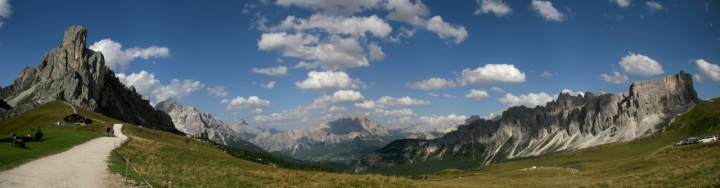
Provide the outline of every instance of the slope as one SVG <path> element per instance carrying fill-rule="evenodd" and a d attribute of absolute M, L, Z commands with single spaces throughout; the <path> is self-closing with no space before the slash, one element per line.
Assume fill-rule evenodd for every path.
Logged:
<path fill-rule="evenodd" d="M 189 138 L 155 130 L 141 128 L 127 124 L 122 131 L 131 138 L 125 145 L 119 148 L 119 152 L 130 159 L 144 177 L 148 179 L 151 184 L 162 187 L 168 186 L 167 181 L 172 181 L 173 186 L 184 187 L 288 187 L 292 186 L 301 187 L 433 187 L 444 187 L 433 183 L 418 182 L 402 178 L 398 178 L 375 175 L 358 175 L 288 170 L 260 164 L 236 158 L 204 142 Z M 111 164 L 125 166 L 117 159 L 111 159 Z"/>
<path fill-rule="evenodd" d="M 672 146 L 672 143 L 691 137 L 715 135 L 720 134 L 720 99 L 715 99 L 701 102 L 688 112 L 678 116 L 660 132 L 644 138 L 632 141 L 607 144 L 565 153 L 559 153 L 478 168 L 470 170 L 448 170 L 434 175 L 430 175 L 429 179 L 442 182 L 448 185 L 473 185 L 485 187 L 553 187 L 584 186 L 599 187 L 618 186 L 641 187 L 682 187 L 687 186 L 694 187 L 719 186 L 720 172 L 720 142 L 683 146 Z M 520 170 L 531 166 L 544 167 L 566 167 L 578 169 L 578 173 L 572 173 L 565 169 L 543 168 L 543 170 Z"/>

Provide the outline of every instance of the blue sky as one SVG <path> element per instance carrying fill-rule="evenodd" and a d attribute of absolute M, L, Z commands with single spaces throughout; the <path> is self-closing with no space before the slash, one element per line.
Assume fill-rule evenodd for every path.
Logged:
<path fill-rule="evenodd" d="M 305 127 L 357 113 L 367 113 L 387 127 L 417 124 L 434 128 L 474 115 L 486 116 L 514 105 L 532 106 L 545 104 L 561 91 L 621 93 L 627 91 L 629 83 L 677 74 L 681 69 L 694 75 L 695 88 L 702 99 L 717 97 L 720 90 L 720 1 L 651 1 L 627 0 L 540 1 L 460 0 L 456 1 L 372 0 L 345 1 L 311 0 L 215 1 L 73 1 L 49 2 L 0 0 L 0 86 L 10 86 L 23 67 L 39 65 L 43 54 L 58 46 L 65 29 L 73 25 L 82 25 L 88 29 L 88 48 L 103 52 L 107 63 L 127 85 L 134 85 L 141 94 L 151 97 L 153 104 L 171 97 L 228 122 L 245 118 L 252 126 L 271 127 L 283 130 Z"/>

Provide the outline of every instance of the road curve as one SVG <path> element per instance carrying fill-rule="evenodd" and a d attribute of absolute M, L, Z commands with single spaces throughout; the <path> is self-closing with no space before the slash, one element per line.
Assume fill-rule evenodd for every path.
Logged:
<path fill-rule="evenodd" d="M 0 172 L 0 187 L 126 187 L 122 182 L 122 177 L 117 174 L 110 174 L 108 167 L 107 160 L 113 148 L 128 139 L 122 132 L 122 124 L 114 124 L 114 128 L 116 137 L 105 137 L 97 138 L 76 146 L 67 151 L 61 153 L 35 160 L 6 171 Z"/>

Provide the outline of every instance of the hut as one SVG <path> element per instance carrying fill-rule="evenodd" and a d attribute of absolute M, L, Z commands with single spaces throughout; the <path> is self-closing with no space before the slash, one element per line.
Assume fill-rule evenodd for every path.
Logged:
<path fill-rule="evenodd" d="M 86 125 L 91 124 L 92 122 L 92 120 L 81 115 L 77 114 L 73 114 L 69 116 L 68 116 L 63 119 L 65 123 L 71 124 Z"/>

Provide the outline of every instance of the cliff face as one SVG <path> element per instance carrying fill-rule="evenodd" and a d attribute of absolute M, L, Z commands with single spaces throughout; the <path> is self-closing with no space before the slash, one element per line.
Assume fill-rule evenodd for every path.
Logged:
<path fill-rule="evenodd" d="M 390 143 L 384 148 L 362 157 L 353 170 L 357 172 L 402 164 L 411 165 L 419 165 L 430 162 L 436 163 L 451 160 L 468 160 L 477 166 L 501 162 L 512 158 L 532 156 L 553 152 L 574 150 L 612 142 L 627 141 L 649 135 L 661 129 L 674 115 L 685 112 L 700 101 L 694 89 L 691 75 L 681 71 L 679 74 L 652 80 L 632 83 L 628 92 L 618 94 L 588 93 L 584 95 L 572 96 L 566 93 L 561 93 L 556 101 L 549 102 L 544 106 L 529 108 L 523 106 L 510 108 L 502 113 L 502 118 L 498 121 L 480 119 L 469 124 L 459 126 L 456 131 L 451 132 L 440 138 L 427 141 L 419 140 L 401 140 Z"/>
<path fill-rule="evenodd" d="M 166 114 L 153 108 L 147 100 L 143 100 L 133 87 L 128 88 L 117 79 L 114 72 L 105 65 L 103 54 L 86 48 L 86 42 L 87 30 L 81 26 L 72 26 L 65 31 L 64 37 L 59 46 L 44 55 L 39 65 L 34 68 L 28 67 L 21 71 L 18 77 L 13 84 L 0 90 L 0 96 L 16 109 L 0 113 L 0 119 L 6 119 L 17 115 L 42 104 L 57 100 L 61 100 L 102 114 L 106 116 L 137 125 L 176 133 L 180 133 L 173 125 L 170 117 Z"/>

